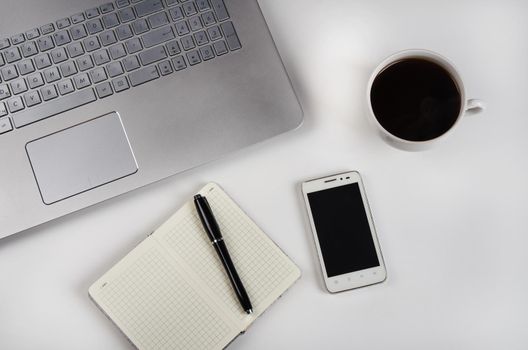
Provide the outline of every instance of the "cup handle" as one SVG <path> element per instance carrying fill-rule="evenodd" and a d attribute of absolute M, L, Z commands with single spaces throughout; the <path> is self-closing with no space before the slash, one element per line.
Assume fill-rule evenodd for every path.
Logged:
<path fill-rule="evenodd" d="M 486 105 L 483 101 L 476 99 L 469 99 L 466 106 L 465 115 L 475 115 L 480 113 L 484 111 L 486 107 Z"/>

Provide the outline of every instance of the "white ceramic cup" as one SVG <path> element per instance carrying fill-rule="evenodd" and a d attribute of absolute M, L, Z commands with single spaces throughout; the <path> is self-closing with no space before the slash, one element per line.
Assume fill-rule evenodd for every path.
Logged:
<path fill-rule="evenodd" d="M 481 100 L 473 99 L 467 99 L 465 89 L 462 78 L 452 63 L 441 55 L 431 51 L 414 49 L 402 51 L 392 55 L 384 60 L 374 71 L 369 80 L 367 91 L 367 100 L 369 119 L 376 128 L 378 132 L 387 143 L 397 148 L 409 151 L 417 151 L 427 149 L 451 133 L 463 116 L 477 114 L 481 112 L 485 109 L 485 104 Z M 371 102 L 371 91 L 373 83 L 378 75 L 385 69 L 396 62 L 413 58 L 426 59 L 439 65 L 445 69 L 449 73 L 459 89 L 462 101 L 460 110 L 456 120 L 448 131 L 438 137 L 424 141 L 412 141 L 403 139 L 392 134 L 385 129 L 378 121 L 374 113 Z"/>

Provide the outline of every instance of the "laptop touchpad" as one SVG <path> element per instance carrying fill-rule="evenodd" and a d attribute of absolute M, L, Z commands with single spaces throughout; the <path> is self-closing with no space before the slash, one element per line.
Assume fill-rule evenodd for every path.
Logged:
<path fill-rule="evenodd" d="M 118 114 L 114 112 L 44 137 L 28 143 L 26 148 L 44 204 L 50 204 L 103 185 L 137 172 L 138 167 L 126 134 Z"/>

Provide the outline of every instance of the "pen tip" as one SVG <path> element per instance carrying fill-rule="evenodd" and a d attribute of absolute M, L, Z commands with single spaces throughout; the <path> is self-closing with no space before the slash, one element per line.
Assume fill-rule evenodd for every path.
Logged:
<path fill-rule="evenodd" d="M 199 199 L 203 197 L 199 194 L 196 194 L 194 197 L 195 201 L 197 199 Z"/>
<path fill-rule="evenodd" d="M 252 309 L 248 309 L 247 311 L 246 309 L 247 314 L 252 314 L 253 312 L 253 310 Z"/>

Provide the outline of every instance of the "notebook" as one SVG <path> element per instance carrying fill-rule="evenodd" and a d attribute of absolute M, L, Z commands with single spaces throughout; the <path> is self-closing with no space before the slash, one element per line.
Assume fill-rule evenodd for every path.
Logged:
<path fill-rule="evenodd" d="M 209 183 L 199 193 L 207 198 L 222 232 L 227 247 L 253 306 L 253 314 L 249 315 L 244 312 L 235 294 L 222 265 L 202 226 L 191 199 L 166 222 L 144 240 L 89 288 L 89 295 L 98 306 L 117 326 L 138 349 L 222 349 L 243 332 L 275 301 L 300 278 L 300 270 L 262 230 L 255 224 L 217 184 Z"/>

